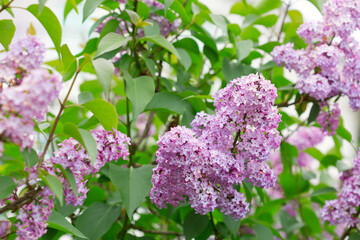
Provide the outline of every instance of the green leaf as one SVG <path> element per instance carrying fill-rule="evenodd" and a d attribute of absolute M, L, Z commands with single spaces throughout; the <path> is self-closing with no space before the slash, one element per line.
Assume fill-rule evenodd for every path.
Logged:
<path fill-rule="evenodd" d="M 64 133 L 72 137 L 80 143 L 86 150 L 90 158 L 92 164 L 94 164 L 96 160 L 97 156 L 97 147 L 95 139 L 93 137 L 89 131 L 83 129 L 79 129 L 74 123 L 68 122 L 64 125 L 63 129 Z"/>
<path fill-rule="evenodd" d="M 4 19 L 5 20 L 0 20 L 0 37 L 1 35 L 0 41 L 1 45 L 6 49 L 4 50 L 8 50 L 8 46 L 9 46 L 14 36 L 15 30 L 15 25 L 14 25 L 12 20 Z"/>
<path fill-rule="evenodd" d="M 75 0 L 67 0 L 70 4 L 77 14 L 78 14 L 77 4 Z"/>
<path fill-rule="evenodd" d="M 274 14 L 271 14 L 257 19 L 252 23 L 255 25 L 262 25 L 266 27 L 271 27 L 276 24 L 277 20 L 278 20 L 278 16 Z"/>
<path fill-rule="evenodd" d="M 95 100 L 88 102 L 82 105 L 84 106 L 91 111 L 94 115 L 100 122 L 104 128 L 105 130 L 110 131 L 114 128 L 115 129 L 117 129 L 118 121 L 118 119 L 115 107 L 111 104 L 101 99 L 95 99 Z"/>
<path fill-rule="evenodd" d="M 102 38 L 98 46 L 98 48 L 95 54 L 95 58 L 102 55 L 106 53 L 117 49 L 125 45 L 130 39 L 119 34 L 112 32 L 110 32 Z"/>
<path fill-rule="evenodd" d="M 17 187 L 15 183 L 12 179 L 11 177 L 7 176 L 0 176 L 0 200 L 4 199 L 10 196 L 16 188 Z"/>
<path fill-rule="evenodd" d="M 47 175 L 41 177 L 44 182 L 52 191 L 55 195 L 56 197 L 59 201 L 61 206 L 63 206 L 63 186 L 60 180 L 57 176 L 51 175 Z"/>
<path fill-rule="evenodd" d="M 181 57 L 181 62 L 185 69 L 185 71 L 187 71 L 191 65 L 192 64 L 192 60 L 190 56 L 187 51 L 181 48 L 177 48 L 177 50 L 179 54 Z"/>
<path fill-rule="evenodd" d="M 191 239 L 201 234 L 202 232 L 207 226 L 209 222 L 209 217 L 205 215 L 195 214 L 195 212 L 194 211 L 190 211 L 186 216 L 184 220 L 184 224 L 183 226 L 184 234 L 186 239 Z"/>
<path fill-rule="evenodd" d="M 227 30 L 227 25 L 228 23 L 225 17 L 221 15 L 211 14 L 209 15 L 211 19 L 214 23 L 214 24 L 220 28 L 225 35 L 227 35 L 228 31 Z"/>
<path fill-rule="evenodd" d="M 39 0 L 39 4 L 38 9 L 39 14 L 41 14 L 42 11 L 45 4 L 47 0 Z"/>
<path fill-rule="evenodd" d="M 320 161 L 321 160 L 324 158 L 324 154 L 322 154 L 322 152 L 315 148 L 309 148 L 304 151 L 316 159 Z"/>
<path fill-rule="evenodd" d="M 98 240 L 109 230 L 111 226 L 118 218 L 121 212 L 121 207 L 117 206 L 110 206 L 104 203 L 100 202 L 95 202 L 82 213 L 77 219 L 76 223 L 76 227 L 90 240 Z"/>
<path fill-rule="evenodd" d="M 92 14 L 101 2 L 103 2 L 103 0 L 86 0 L 85 5 L 84 3 L 83 14 L 83 22 Z"/>
<path fill-rule="evenodd" d="M 267 227 L 263 225 L 259 224 L 256 224 L 254 227 L 255 234 L 256 238 L 256 240 L 273 240 L 274 238 L 272 231 Z"/>
<path fill-rule="evenodd" d="M 239 231 L 241 221 L 239 220 L 236 221 L 231 215 L 223 215 L 224 222 L 226 226 L 232 234 L 233 236 L 237 236 L 237 235 Z"/>
<path fill-rule="evenodd" d="M 71 171 L 67 168 L 68 169 L 64 169 L 62 165 L 58 164 L 55 164 L 55 167 L 60 169 L 60 170 L 67 180 L 75 196 L 78 197 L 77 185 L 76 182 L 75 177 Z"/>
<path fill-rule="evenodd" d="M 236 47 L 237 57 L 238 55 L 238 59 L 239 63 L 241 61 L 249 55 L 253 46 L 253 41 L 249 40 L 244 40 L 242 41 L 238 41 L 235 43 Z"/>
<path fill-rule="evenodd" d="M 151 36 L 146 36 L 138 40 L 141 41 L 148 41 L 158 45 L 169 51 L 175 55 L 178 59 L 181 59 L 179 54 L 174 46 L 166 39 L 163 36 L 159 35 L 155 35 Z"/>
<path fill-rule="evenodd" d="M 311 233 L 314 234 L 318 234 L 322 233 L 322 228 L 319 220 L 314 211 L 307 207 L 304 207 L 303 210 L 303 218 L 306 225 L 310 230 Z"/>
<path fill-rule="evenodd" d="M 245 16 L 251 14 L 256 14 L 256 11 L 254 7 L 253 7 L 249 4 L 242 2 L 236 2 L 232 7 L 230 11 L 230 13 L 237 14 L 242 15 L 240 16 Z"/>
<path fill-rule="evenodd" d="M 63 215 L 58 212 L 54 210 L 53 210 L 51 214 L 48 219 L 47 224 L 48 222 L 48 227 L 62 231 L 72 234 L 83 239 L 87 239 L 87 237 L 70 223 L 69 222 Z"/>
<path fill-rule="evenodd" d="M 222 64 L 222 72 L 226 81 L 228 82 L 236 78 L 243 76 L 243 75 L 247 75 L 254 72 L 254 69 L 249 66 L 242 63 L 234 63 L 229 61 L 229 59 L 225 58 L 224 57 Z"/>
<path fill-rule="evenodd" d="M 33 4 L 28 7 L 27 10 L 35 16 L 43 26 L 46 30 L 53 42 L 57 52 L 60 54 L 60 50 L 61 42 L 62 31 L 61 26 L 56 16 L 48 7 L 44 6 L 44 7 L 43 11 L 39 14 L 38 9 L 39 11 L 38 4 Z"/>
<path fill-rule="evenodd" d="M 310 2 L 321 12 L 323 8 L 323 6 L 326 1 L 327 0 L 307 0 Z"/>
<path fill-rule="evenodd" d="M 129 217 L 131 220 L 134 210 L 142 204 L 145 200 L 145 198 L 149 193 L 151 187 L 152 167 L 151 165 L 146 165 L 139 168 L 134 168 L 132 167 L 128 168 L 124 168 L 110 163 L 110 170 L 109 175 L 111 180 L 119 191 Z"/>
<path fill-rule="evenodd" d="M 114 70 L 114 66 L 110 60 L 107 60 L 102 58 L 98 58 L 98 59 L 92 61 L 96 74 L 103 88 L 105 94 L 105 98 L 108 98 L 109 93 L 113 76 Z"/>
<path fill-rule="evenodd" d="M 348 239 L 349 240 L 359 240 L 360 238 L 360 233 L 358 232 L 353 232 L 355 233 L 351 233 Z"/>
<path fill-rule="evenodd" d="M 148 76 L 141 76 L 136 78 L 132 78 L 129 76 L 125 76 L 126 82 L 126 95 L 132 103 L 133 119 L 136 119 L 138 115 L 142 112 L 153 97 L 155 92 L 155 87 L 154 82 L 152 78 Z"/>
<path fill-rule="evenodd" d="M 173 4 L 174 0 L 165 0 L 164 8 L 165 16 L 167 15 L 167 12 L 171 5 Z"/>
<path fill-rule="evenodd" d="M 136 12 L 126 9 L 127 10 L 125 10 L 129 17 L 132 23 L 136 25 L 139 21 L 140 19 L 140 18 Z"/>
<path fill-rule="evenodd" d="M 24 149 L 21 153 L 23 158 L 26 165 L 27 166 L 30 168 L 34 166 L 38 163 L 39 159 L 39 157 L 37 153 L 34 149 Z"/>
<path fill-rule="evenodd" d="M 315 121 L 320 112 L 320 109 L 319 104 L 315 103 L 314 102 L 310 112 L 308 120 L 308 124 L 309 124 L 314 121 Z"/>
<path fill-rule="evenodd" d="M 339 126 L 337 130 L 336 131 L 337 134 L 344 139 L 350 143 L 351 143 L 352 137 L 351 133 L 346 129 L 342 126 Z"/>
<path fill-rule="evenodd" d="M 63 44 L 65 45 L 62 45 L 60 50 L 63 64 L 64 68 L 64 72 L 66 72 L 71 65 L 72 63 L 76 61 L 76 58 L 73 56 L 68 47 L 67 44 Z"/>
<path fill-rule="evenodd" d="M 186 111 L 190 104 L 179 96 L 174 93 L 166 92 L 159 92 L 161 93 L 156 93 L 153 98 L 150 102 L 146 107 L 146 110 L 165 110 L 169 111 L 173 113 L 182 114 Z"/>
<path fill-rule="evenodd" d="M 259 0 L 261 1 L 257 1 L 257 3 L 255 7 L 256 10 L 259 15 L 263 14 L 270 11 L 271 10 L 281 7 L 282 3 L 282 1 L 280 0 Z"/>
<path fill-rule="evenodd" d="M 83 104 L 91 101 L 94 100 L 94 97 L 91 92 L 87 91 L 83 92 L 80 92 L 78 96 L 78 100 L 79 104 Z"/>
<path fill-rule="evenodd" d="M 330 193 L 336 192 L 336 189 L 332 187 L 325 187 L 318 189 L 314 191 L 314 192 L 309 195 L 312 197 L 313 197 L 325 194 Z"/>
<path fill-rule="evenodd" d="M 303 227 L 305 224 L 301 222 L 299 222 L 287 212 L 283 210 L 279 212 L 280 220 L 282 226 L 286 233 L 290 233 Z"/>

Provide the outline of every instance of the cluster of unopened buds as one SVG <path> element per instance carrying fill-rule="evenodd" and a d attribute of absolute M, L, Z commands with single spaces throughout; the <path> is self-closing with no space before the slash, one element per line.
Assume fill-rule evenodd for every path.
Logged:
<path fill-rule="evenodd" d="M 152 180 L 153 186 L 150 193 L 150 199 L 159 207 L 166 207 L 166 204 L 177 205 L 188 200 L 197 213 L 204 214 L 212 211 L 216 208 L 220 209 L 225 215 L 232 215 L 234 219 L 244 218 L 249 209 L 249 205 L 246 201 L 244 194 L 235 189 L 234 185 L 240 184 L 245 180 L 258 187 L 267 188 L 274 186 L 276 177 L 267 164 L 271 150 L 279 146 L 281 140 L 277 128 L 281 118 L 273 104 L 277 95 L 275 86 L 262 76 L 255 74 L 233 80 L 224 88 L 218 91 L 214 96 L 215 115 L 199 112 L 191 123 L 192 129 L 184 127 L 176 127 L 158 138 L 157 165 L 153 171 L 153 176 Z"/>

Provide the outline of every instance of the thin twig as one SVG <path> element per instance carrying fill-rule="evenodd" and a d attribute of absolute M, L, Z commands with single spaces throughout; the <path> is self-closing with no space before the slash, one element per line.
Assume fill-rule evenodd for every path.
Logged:
<path fill-rule="evenodd" d="M 31 189 L 27 192 L 21 197 L 10 203 L 6 205 L 0 209 L 0 214 L 1 214 L 9 210 L 12 210 L 13 212 L 25 205 L 30 203 L 37 198 L 38 194 L 42 191 L 42 188 L 39 188 L 35 189 Z"/>
<path fill-rule="evenodd" d="M 15 0 L 11 0 L 7 3 L 5 5 L 3 1 L 3 5 L 0 9 L 0 13 L 10 7 L 10 4 Z"/>
<path fill-rule="evenodd" d="M 66 103 L 69 97 L 75 82 L 82 68 L 86 63 L 86 61 L 84 61 L 82 65 L 79 67 L 77 69 L 74 77 L 68 92 L 63 101 L 60 105 L 60 109 L 55 120 L 47 141 L 45 146 L 44 150 L 39 158 L 38 167 L 37 166 L 37 171 L 38 173 L 43 163 L 44 159 L 45 156 L 52 140 L 58 123 L 63 112 L 65 108 Z"/>

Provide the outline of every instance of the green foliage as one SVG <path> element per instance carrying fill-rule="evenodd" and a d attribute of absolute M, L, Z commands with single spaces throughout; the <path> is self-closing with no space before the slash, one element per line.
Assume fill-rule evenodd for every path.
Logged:
<path fill-rule="evenodd" d="M 241 16 L 240 21 L 210 12 L 206 1 L 190 0 L 157 0 L 164 4 L 164 9 L 149 6 L 143 1 L 128 1 L 124 4 L 114 0 L 64 0 L 64 24 L 74 24 L 65 21 L 70 12 L 82 13 L 82 22 L 93 22 L 89 32 L 89 39 L 83 42 L 82 50 L 78 52 L 69 49 L 70 43 L 62 41 L 62 25 L 45 0 L 40 0 L 26 8 L 44 27 L 51 39 L 59 57 L 46 63 L 51 72 L 60 72 L 65 83 L 62 90 L 71 96 L 63 102 L 63 93 L 59 98 L 61 110 L 57 118 L 58 106 L 51 107 L 43 123 L 34 119 L 36 140 L 33 148 L 23 149 L 0 135 L 5 150 L 0 157 L 0 201 L 14 194 L 20 198 L 35 189 L 48 186 L 55 195 L 55 207 L 48 220 L 48 233 L 40 239 L 58 239 L 67 233 L 78 239 L 105 240 L 122 239 L 169 239 L 180 238 L 200 240 L 216 235 L 220 239 L 310 239 L 324 239 L 326 234 L 336 235 L 335 228 L 320 220 L 317 208 L 321 208 L 327 200 L 336 199 L 338 191 L 333 187 L 337 180 L 329 172 L 336 168 L 340 173 L 353 167 L 344 159 L 342 145 L 344 140 L 356 148 L 357 141 L 341 120 L 335 135 L 329 140 L 332 144 L 327 152 L 315 146 L 300 150 L 287 141 L 300 127 L 320 127 L 316 120 L 321 110 L 319 102 L 307 95 L 298 93 L 294 79 L 272 60 L 271 53 L 276 46 L 292 42 L 297 49 L 308 47 L 296 32 L 303 21 L 302 13 L 280 0 L 236 1 L 229 12 Z M 282 167 L 275 189 L 264 190 L 245 180 L 235 188 L 246 197 L 251 209 L 246 218 L 236 221 L 229 215 L 225 215 L 217 209 L 210 214 L 204 215 L 196 214 L 186 200 L 177 206 L 167 205 L 167 209 L 158 209 L 149 198 L 152 170 L 156 165 L 157 139 L 174 126 L 181 125 L 189 127 L 196 114 L 201 111 L 210 114 L 214 114 L 213 93 L 234 79 L 259 72 L 276 85 L 278 97 L 275 102 L 282 117 L 278 128 L 283 138 L 277 153 L 282 162 L 270 163 L 272 168 Z M 36 169 L 38 164 L 45 164 L 64 139 L 71 137 L 81 144 L 93 165 L 98 155 L 97 143 L 89 131 L 102 127 L 107 131 L 118 130 L 131 138 L 130 155 L 125 161 L 121 159 L 107 163 L 98 173 L 83 177 L 88 189 L 87 198 L 81 206 L 65 205 L 63 188 L 70 186 L 75 198 L 79 197 L 76 179 L 77 173 L 58 164 L 54 166 L 57 176 L 41 170 L 39 179 L 27 183 L 30 172 L 26 167 Z M 7 52 L 16 28 L 13 20 L 3 18 L 0 22 L 0 43 Z M 319 169 L 300 167 L 299 158 L 305 153 L 319 164 Z M 163 36 L 163 24 L 167 21 L 180 25 L 167 36 Z M 15 18 L 10 0 L 0 1 L 0 15 L 4 9 Z M 309 0 L 320 12 L 325 0 Z M 359 233 L 352 228 L 348 233 L 349 239 L 358 239 Z M 16 231 L 16 217 L 10 217 L 12 230 Z M 294 208 L 293 216 L 284 208 L 290 205 Z M 163 22 L 154 21 L 153 15 L 164 18 Z M 64 185 L 59 176 L 66 179 Z M 75 89 L 69 90 L 70 83 Z"/>
<path fill-rule="evenodd" d="M 0 40 L 1 45 L 6 49 L 4 50 L 8 50 L 8 45 L 10 44 L 15 32 L 15 25 L 14 25 L 12 20 L 4 19 L 5 20 L 0 20 L 0 35 L 2 36 Z"/>
<path fill-rule="evenodd" d="M 151 186 L 152 167 L 149 165 L 144 166 L 140 168 L 135 168 L 131 167 L 129 168 L 125 168 L 111 164 L 110 167 L 110 177 L 115 185 L 118 189 L 130 219 L 132 218 L 132 215 L 135 209 L 140 206 L 141 203 L 144 202 L 145 198 L 149 193 Z"/>
<path fill-rule="evenodd" d="M 55 48 L 60 55 L 60 50 L 62 34 L 62 29 L 60 24 L 56 16 L 48 7 L 44 6 L 42 11 L 40 13 L 39 9 L 39 5 L 35 4 L 28 6 L 27 10 L 34 15 L 43 26 L 49 35 L 54 44 Z"/>

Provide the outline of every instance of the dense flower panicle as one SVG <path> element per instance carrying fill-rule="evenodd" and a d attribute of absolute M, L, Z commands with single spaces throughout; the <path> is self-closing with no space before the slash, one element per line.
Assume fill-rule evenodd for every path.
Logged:
<path fill-rule="evenodd" d="M 72 138 L 67 139 L 59 144 L 59 148 L 49 160 L 52 165 L 59 164 L 65 169 L 69 169 L 74 175 L 77 187 L 78 194 L 77 198 L 74 194 L 67 180 L 64 176 L 60 177 L 64 187 L 65 200 L 67 204 L 77 205 L 81 205 L 85 199 L 89 189 L 86 186 L 86 176 L 92 173 L 94 174 L 98 172 L 105 164 L 114 160 L 116 161 L 121 158 L 125 160 L 129 154 L 129 151 L 127 147 L 130 143 L 130 139 L 124 134 L 114 129 L 111 131 L 107 131 L 102 129 L 91 130 L 91 132 L 97 144 L 97 157 L 95 163 L 91 166 L 90 158 L 83 147 L 78 142 Z M 61 171 L 59 169 L 57 174 L 61 175 Z"/>
<path fill-rule="evenodd" d="M 321 110 L 316 120 L 320 125 L 321 126 L 323 131 L 327 133 L 329 135 L 334 135 L 339 125 L 340 121 L 340 116 L 341 112 L 337 103 L 336 103 L 332 106 L 328 106 L 324 103 L 322 104 L 321 105 Z"/>
<path fill-rule="evenodd" d="M 58 97 L 61 86 L 61 79 L 59 75 L 55 74 L 50 74 L 45 68 L 32 71 L 23 78 L 21 84 L 16 86 L 3 89 L 3 90 L 0 96 L 0 103 L 1 107 L 0 112 L 0 132 L 3 136 L 2 140 L 11 141 L 18 145 L 23 149 L 34 145 L 31 136 L 35 134 L 33 118 L 42 121 L 48 109 L 48 104 Z"/>
<path fill-rule="evenodd" d="M 243 179 L 243 167 L 241 163 L 237 161 L 229 154 L 213 149 L 207 148 L 206 143 L 195 137 L 195 133 L 188 128 L 179 126 L 172 129 L 159 138 L 158 144 L 159 148 L 157 152 L 157 161 L 158 165 L 154 168 L 154 174 L 152 180 L 154 186 L 151 191 L 150 196 L 151 200 L 159 207 L 166 207 L 166 203 L 177 205 L 181 202 L 186 200 L 185 196 L 187 196 L 192 207 L 200 214 L 204 214 L 217 208 L 224 212 L 228 212 L 230 207 L 234 210 L 231 213 L 234 218 L 240 218 L 247 212 L 248 204 L 243 201 L 243 195 L 235 193 L 232 189 L 234 184 L 240 183 Z M 230 202 L 243 203 L 242 205 L 225 206 L 225 202 L 232 203 Z M 230 199 L 227 200 L 223 199 L 223 191 L 229 192 L 224 195 Z"/>
<path fill-rule="evenodd" d="M 39 195 L 36 200 L 24 206 L 20 209 L 18 214 L 16 218 L 20 221 L 14 225 L 18 228 L 17 231 L 17 240 L 36 240 L 38 239 L 47 232 L 47 221 L 49 217 L 54 206 L 54 196 L 51 190 L 46 186 Z"/>
<path fill-rule="evenodd" d="M 302 76 L 296 84 L 296 87 L 299 91 L 300 94 L 305 93 L 318 100 L 323 100 L 327 98 L 330 94 L 332 90 L 327 78 L 324 77 L 319 74 L 314 74 L 316 75 L 305 76 L 303 79 Z"/>
<path fill-rule="evenodd" d="M 32 70 L 40 68 L 40 65 L 44 62 L 45 47 L 43 43 L 42 43 L 34 36 L 29 35 L 27 38 L 19 40 L 13 43 L 9 47 L 9 51 L 5 54 L 7 54 L 4 60 L 2 61 L 4 65 L 22 71 L 28 72 Z"/>
<path fill-rule="evenodd" d="M 276 128 L 280 121 L 280 116 L 273 105 L 277 95 L 275 86 L 261 76 L 253 74 L 248 76 L 231 81 L 225 88 L 217 92 L 214 96 L 215 116 L 200 111 L 191 123 L 192 130 L 185 127 L 176 127 L 158 138 L 157 164 L 152 179 L 153 187 L 150 193 L 150 198 L 159 208 L 166 207 L 167 203 L 175 206 L 182 202 L 188 200 L 197 213 L 204 214 L 218 208 L 226 215 L 232 215 L 235 219 L 244 218 L 250 207 L 243 194 L 234 189 L 234 185 L 240 184 L 246 179 L 258 187 L 267 188 L 274 186 L 276 180 L 276 176 L 265 162 L 269 157 L 271 150 L 279 146 L 281 139 Z"/>
<path fill-rule="evenodd" d="M 98 153 L 96 162 L 94 164 L 92 172 L 95 173 L 99 171 L 105 164 L 114 160 L 116 161 L 121 158 L 125 161 L 129 153 L 128 147 L 131 143 L 130 144 L 131 139 L 124 134 L 120 132 L 115 129 L 112 131 L 107 131 L 103 129 L 97 129 L 95 130 L 91 130 L 92 135 L 97 143 L 97 147 Z"/>
<path fill-rule="evenodd" d="M 276 182 L 277 178 L 273 172 L 270 168 L 267 163 L 263 162 L 259 163 L 261 162 L 249 161 L 251 162 L 247 163 L 246 170 L 246 177 L 248 180 L 250 182 L 255 186 L 263 188 L 269 188 L 274 187 Z"/>
<path fill-rule="evenodd" d="M 1 142 L 10 141 L 20 146 L 21 150 L 33 146 L 35 132 L 33 119 L 40 121 L 44 120 L 45 115 L 48 109 L 48 105 L 58 96 L 62 84 L 61 76 L 55 73 L 50 74 L 48 70 L 39 68 L 44 59 L 45 47 L 41 44 L 35 36 L 29 36 L 25 39 L 19 40 L 9 46 L 9 51 L 5 53 L 6 55 L 4 59 L 0 61 L 0 124 L 0 128 Z M 0 156 L 2 153 L 2 148 L 0 148 Z"/>
<path fill-rule="evenodd" d="M 360 222 L 358 209 L 360 204 L 360 155 L 359 152 L 354 161 L 354 168 L 350 171 L 346 171 L 341 178 L 342 182 L 341 191 L 338 195 L 338 199 L 330 200 L 326 201 L 321 213 L 322 220 L 329 221 L 331 225 L 336 225 L 340 224 L 345 223 L 349 224 L 350 226 L 354 226 Z"/>
<path fill-rule="evenodd" d="M 243 155 L 243 157 L 262 161 L 268 159 L 271 149 L 277 148 L 280 144 L 281 139 L 276 129 L 281 119 L 281 115 L 278 114 L 277 109 L 273 105 L 277 96 L 276 88 L 271 82 L 256 74 L 251 75 L 233 80 L 224 88 L 218 91 L 214 96 L 214 103 L 216 115 L 225 121 L 235 123 L 235 132 L 239 132 L 238 140 L 242 143 L 238 145 L 238 153 Z"/>
<path fill-rule="evenodd" d="M 222 118 L 217 115 L 210 115 L 202 111 L 197 113 L 194 120 L 191 122 L 191 126 L 197 137 L 201 138 L 207 142 L 209 148 L 219 149 L 223 149 L 224 151 L 229 150 L 233 147 L 233 133 L 235 130 L 236 125 L 234 123 L 226 121 L 226 119 Z"/>
<path fill-rule="evenodd" d="M 290 70 L 294 70 L 299 76 L 296 86 L 300 93 L 308 94 L 312 97 L 318 100 L 324 100 L 342 93 L 350 98 L 350 106 L 355 110 L 360 109 L 360 71 L 359 42 L 353 38 L 354 32 L 360 30 L 360 5 L 359 1 L 349 0 L 328 0 L 324 5 L 323 12 L 324 16 L 324 20 L 314 23 L 304 23 L 298 28 L 297 33 L 310 45 L 305 49 L 301 49 L 295 50 L 293 43 L 275 47 L 272 53 L 275 62 L 279 65 L 283 64 Z"/>

